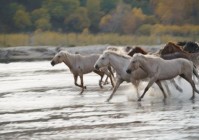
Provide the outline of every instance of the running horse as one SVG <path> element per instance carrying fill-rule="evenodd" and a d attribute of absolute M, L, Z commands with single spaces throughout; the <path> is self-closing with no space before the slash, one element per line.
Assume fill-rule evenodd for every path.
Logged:
<path fill-rule="evenodd" d="M 185 51 L 178 45 L 172 42 L 168 42 L 159 52 L 160 57 L 162 57 L 164 59 L 168 60 L 178 58 L 184 58 L 190 60 L 191 56 L 190 53 L 189 53 Z"/>
<path fill-rule="evenodd" d="M 83 77 L 83 75 L 92 72 L 94 72 L 100 76 L 101 78 L 99 82 L 99 86 L 102 88 L 101 82 L 102 84 L 102 79 L 105 74 L 110 78 L 112 86 L 114 87 L 114 82 L 113 84 L 112 76 L 110 70 L 112 70 L 107 68 L 109 67 L 104 67 L 99 70 L 97 70 L 93 67 L 98 58 L 99 58 L 100 54 L 92 54 L 84 56 L 80 54 L 72 54 L 66 51 L 60 51 L 54 56 L 51 62 L 52 67 L 53 66 L 57 64 L 62 63 L 62 62 L 66 64 L 69 68 L 74 77 L 74 84 L 82 89 L 80 93 L 81 95 L 83 92 L 85 88 L 86 90 L 86 86 L 84 86 Z M 80 84 L 77 83 L 77 78 L 80 77 Z"/>
<path fill-rule="evenodd" d="M 159 52 L 160 56 L 164 59 L 168 59 L 166 60 L 177 58 L 184 58 L 189 60 L 193 62 L 194 64 L 194 70 L 196 70 L 196 67 L 198 64 L 197 65 L 198 61 L 198 53 L 191 53 L 187 52 L 180 47 L 180 46 L 172 42 L 168 42 Z M 199 76 L 197 76 L 198 77 L 199 79 Z"/>
<path fill-rule="evenodd" d="M 191 84 L 193 93 L 191 99 L 194 99 L 195 97 L 195 92 L 199 93 L 199 90 L 197 90 L 194 81 L 192 80 L 192 76 L 194 73 L 194 69 L 193 62 L 190 61 L 186 59 L 181 58 L 169 60 L 165 60 L 161 58 L 154 55 L 145 55 L 138 53 L 140 54 L 135 54 L 132 58 L 130 63 L 126 71 L 126 72 L 130 74 L 134 71 L 140 68 L 144 70 L 146 72 L 150 79 L 149 82 L 140 98 L 138 100 L 139 102 L 143 98 L 145 94 L 152 85 L 156 82 L 160 88 L 163 93 L 164 97 L 165 100 L 166 96 L 166 95 L 164 91 L 160 82 L 159 81 L 172 79 L 179 75 L 180 76 L 185 79 L 185 80 Z"/>
<path fill-rule="evenodd" d="M 132 56 L 136 53 L 140 53 L 145 55 L 149 53 L 147 52 L 140 47 L 136 46 L 136 47 L 131 49 L 128 53 L 129 56 Z"/>
<path fill-rule="evenodd" d="M 176 44 L 182 47 L 184 51 L 191 53 L 195 53 L 199 52 L 199 46 L 197 42 L 187 41 L 180 41 L 182 42 L 177 42 Z"/>
<path fill-rule="evenodd" d="M 133 57 L 135 55 L 133 54 L 140 53 L 144 55 L 146 55 L 149 53 L 140 47 L 136 46 L 135 48 L 131 49 L 128 53 L 129 56 Z M 172 79 L 170 81 L 179 92 L 182 92 L 183 91 L 181 87 L 179 86 L 178 85 L 175 81 L 176 80 Z M 171 95 L 171 93 L 167 83 L 164 84 L 166 89 L 167 89 L 168 94 Z"/>

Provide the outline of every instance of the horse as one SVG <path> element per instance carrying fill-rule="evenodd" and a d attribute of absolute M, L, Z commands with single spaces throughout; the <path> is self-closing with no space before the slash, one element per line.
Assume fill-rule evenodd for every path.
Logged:
<path fill-rule="evenodd" d="M 116 78 L 116 83 L 114 88 L 111 94 L 107 100 L 108 101 L 110 101 L 117 90 L 119 88 L 120 84 L 124 82 L 124 81 L 129 82 L 130 82 L 136 87 L 138 99 L 139 97 L 138 88 L 137 88 L 139 84 L 139 81 L 142 80 L 146 79 L 148 77 L 147 73 L 142 70 L 143 69 L 138 69 L 130 74 L 126 73 L 126 69 L 130 62 L 131 57 L 125 54 L 121 54 L 117 52 L 109 50 L 107 50 L 103 52 L 103 53 L 96 62 L 94 66 L 97 70 L 98 69 L 101 67 L 107 66 L 110 65 L 115 69 L 117 77 Z M 158 82 L 158 86 L 160 85 Z"/>
<path fill-rule="evenodd" d="M 169 60 L 165 60 L 159 57 L 152 55 L 135 54 L 132 58 L 126 72 L 130 74 L 131 73 L 136 70 L 141 68 L 142 69 L 147 73 L 150 79 L 148 84 L 145 89 L 143 93 L 138 100 L 139 102 L 143 98 L 145 94 L 148 90 L 153 84 L 155 82 L 161 84 L 160 81 L 164 80 L 168 80 L 174 78 L 179 75 L 179 76 L 183 78 L 191 84 L 193 90 L 193 94 L 191 98 L 192 99 L 196 98 L 195 97 L 195 90 L 198 94 L 199 92 L 197 89 L 196 89 L 194 81 L 192 80 L 193 68 L 193 62 L 190 61 L 186 59 L 180 58 Z M 166 98 L 166 96 L 163 89 L 161 89 L 163 93 L 164 97 L 165 100 Z"/>
<path fill-rule="evenodd" d="M 190 60 L 190 54 L 182 49 L 180 46 L 172 42 L 168 42 L 159 52 L 161 58 L 162 57 L 164 59 L 168 59 L 166 60 L 170 59 L 179 58 L 184 58 Z"/>
<path fill-rule="evenodd" d="M 105 49 L 108 50 L 109 50 L 124 54 L 125 54 L 130 50 L 133 48 L 130 46 L 123 47 L 117 46 L 109 46 Z M 108 83 L 108 75 L 105 80 L 104 84 Z M 114 74 L 112 73 L 114 70 L 114 69 L 110 71 L 112 76 L 113 78 L 114 76 Z M 109 68 L 111 69 L 111 65 Z"/>
<path fill-rule="evenodd" d="M 170 42 L 168 42 L 159 53 L 160 53 L 160 57 L 162 57 L 164 59 L 168 60 L 176 58 L 182 58 L 192 61 L 194 64 L 194 75 L 198 78 L 199 78 L 198 71 L 197 73 L 196 67 L 198 64 L 197 65 L 198 61 L 198 53 L 189 53 L 183 50 L 180 46 L 175 44 L 176 43 Z"/>
<path fill-rule="evenodd" d="M 137 47 L 130 49 L 132 50 L 129 50 L 128 54 L 129 56 L 133 56 L 135 53 L 148 54 L 148 52 L 147 52 L 140 47 L 136 46 Z"/>
<path fill-rule="evenodd" d="M 85 88 L 86 90 L 86 86 L 84 86 L 83 77 L 83 75 L 92 72 L 94 72 L 100 76 L 101 78 L 99 82 L 99 85 L 102 89 L 101 81 L 102 83 L 102 79 L 105 74 L 110 78 L 112 86 L 114 87 L 114 84 L 110 73 L 108 70 L 108 68 L 103 68 L 99 70 L 94 69 L 94 67 L 93 67 L 97 59 L 99 58 L 100 54 L 93 54 L 85 56 L 83 56 L 80 54 L 72 54 L 66 51 L 59 51 L 54 57 L 51 62 L 52 67 L 53 66 L 60 63 L 64 62 L 69 68 L 74 77 L 74 84 L 82 89 L 80 93 L 81 95 L 83 92 Z M 77 82 L 78 75 L 80 78 L 81 83 L 80 86 Z"/>
<path fill-rule="evenodd" d="M 128 53 L 128 55 L 132 57 L 134 54 L 139 53 L 143 54 L 144 55 L 148 54 L 149 53 L 140 47 L 136 46 L 136 47 L 131 49 Z M 181 86 L 178 86 L 174 79 L 171 79 L 170 81 L 175 87 L 178 91 L 182 92 L 183 90 L 179 87 Z M 166 88 L 168 93 L 171 94 L 169 88 L 167 84 L 164 84 Z M 177 57 L 175 55 L 173 59 Z M 168 57 L 171 59 L 171 56 Z M 161 57 L 163 57 L 162 55 Z"/>
<path fill-rule="evenodd" d="M 176 44 L 182 47 L 184 51 L 191 53 L 195 53 L 199 52 L 199 46 L 197 42 L 188 41 L 184 41 L 182 42 L 177 42 Z"/>

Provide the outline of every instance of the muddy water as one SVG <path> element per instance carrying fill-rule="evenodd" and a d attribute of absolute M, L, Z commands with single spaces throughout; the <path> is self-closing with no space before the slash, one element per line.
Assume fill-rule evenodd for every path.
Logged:
<path fill-rule="evenodd" d="M 46 62 L 19 62 L 7 64 L 0 64 L 0 139 L 11 139 L 15 140 L 20 139 L 44 140 L 49 139 L 114 139 L 159 139 L 163 140 L 186 139 L 199 139 L 199 97 L 197 94 L 194 103 L 189 100 L 191 96 L 191 89 L 189 85 L 182 80 L 178 83 L 183 87 L 184 93 L 179 93 L 170 85 L 173 94 L 168 98 L 166 102 L 162 102 L 162 94 L 156 86 L 151 89 L 141 103 L 137 103 L 135 93 L 132 84 L 123 83 L 110 103 L 106 103 L 105 101 L 111 92 L 111 85 L 106 85 L 101 90 L 98 85 L 99 77 L 92 73 L 85 76 L 84 80 L 87 88 L 82 96 L 78 95 L 81 90 L 73 85 L 73 77 L 63 63 L 52 68 L 47 60 Z M 144 82 L 140 87 L 140 92 L 143 92 Z"/>

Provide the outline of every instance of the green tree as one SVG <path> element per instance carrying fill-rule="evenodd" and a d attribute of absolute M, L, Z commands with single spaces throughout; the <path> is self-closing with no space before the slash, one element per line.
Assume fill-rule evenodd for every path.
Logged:
<path fill-rule="evenodd" d="M 147 15 L 153 14 L 152 13 L 152 8 L 150 4 L 150 1 L 152 0 L 122 0 L 125 1 L 123 2 L 132 6 L 132 8 L 138 8 L 142 9 L 143 13 Z"/>
<path fill-rule="evenodd" d="M 7 32 L 11 32 L 16 31 L 16 27 L 13 20 L 13 16 L 14 16 L 17 10 L 25 10 L 25 7 L 22 5 L 15 2 L 10 2 L 5 0 L 1 0 L 0 3 L 0 14 L 1 12 L 0 21 L 0 31 Z"/>
<path fill-rule="evenodd" d="M 146 19 L 146 15 L 144 14 L 143 13 L 141 9 L 139 8 L 133 8 L 131 12 L 127 13 L 124 18 L 122 26 L 123 32 L 129 34 L 134 33 L 139 27 L 139 26 L 143 24 Z"/>
<path fill-rule="evenodd" d="M 100 26 L 102 31 L 106 32 L 110 32 L 123 33 L 122 25 L 123 23 L 124 17 L 131 11 L 131 7 L 129 5 L 122 3 L 118 3 L 118 4 L 115 10 L 111 11 L 111 14 L 105 15 L 107 16 L 103 16 L 100 22 Z"/>
<path fill-rule="evenodd" d="M 34 27 L 35 29 L 48 30 L 51 28 L 50 18 L 50 14 L 49 14 L 47 9 L 43 8 L 38 8 L 40 9 L 36 9 L 32 11 L 31 15 L 33 24 L 34 24 Z"/>
<path fill-rule="evenodd" d="M 101 6 L 101 11 L 105 12 L 103 13 L 106 14 L 107 14 L 111 11 L 116 8 L 117 5 L 120 0 L 101 0 L 101 4 L 100 8 Z"/>
<path fill-rule="evenodd" d="M 82 7 L 79 8 L 74 11 L 69 17 L 65 19 L 66 31 L 73 32 L 71 31 L 78 32 L 82 32 L 84 29 L 89 27 L 90 25 L 90 21 L 88 17 L 88 13 L 86 8 Z"/>
<path fill-rule="evenodd" d="M 89 28 L 91 32 L 98 32 L 99 28 L 99 23 L 102 13 L 101 15 L 100 8 L 100 1 L 98 0 L 87 0 L 86 9 L 87 7 L 88 12 L 88 16 L 91 22 L 91 24 Z"/>
<path fill-rule="evenodd" d="M 179 24 L 196 23 L 197 20 L 198 22 L 199 16 L 199 10 L 198 12 L 199 6 L 199 1 L 197 0 L 183 0 L 177 1 L 169 0 L 163 1 L 165 0 L 152 0 L 151 3 L 152 4 L 154 8 L 154 12 L 156 16 L 160 19 L 161 23 L 166 24 Z"/>
<path fill-rule="evenodd" d="M 48 19 L 44 18 L 39 18 L 39 19 L 35 21 L 36 30 L 37 29 L 39 29 L 45 31 L 45 30 L 49 30 L 51 27 L 51 25 Z"/>
<path fill-rule="evenodd" d="M 17 10 L 13 18 L 15 25 L 18 29 L 23 30 L 24 30 L 30 27 L 31 25 L 31 20 L 28 12 L 27 12 L 23 10 Z"/>
<path fill-rule="evenodd" d="M 47 9 L 50 14 L 51 19 L 52 27 L 56 30 L 62 29 L 63 30 L 65 25 L 64 22 L 65 18 L 71 15 L 71 13 L 73 13 L 80 5 L 80 4 L 79 0 L 57 0 L 59 1 L 51 0 L 44 0 L 43 5 L 43 7 Z"/>

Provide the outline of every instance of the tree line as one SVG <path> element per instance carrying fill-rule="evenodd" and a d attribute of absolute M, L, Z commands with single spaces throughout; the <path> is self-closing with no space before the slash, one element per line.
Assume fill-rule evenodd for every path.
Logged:
<path fill-rule="evenodd" d="M 199 29 L 197 25 L 199 22 L 199 0 L 126 0 L 13 0 L 0 0 L 0 33 L 17 33 L 21 32 L 26 33 L 37 31 L 53 31 L 67 33 L 73 32 L 78 33 L 108 33 L 131 34 L 138 34 L 149 35 L 153 30 L 157 28 L 163 32 L 163 28 L 167 27 L 165 32 L 169 32 L 170 29 L 173 34 L 176 30 L 177 36 L 186 25 L 188 31 L 193 27 L 193 33 L 195 30 L 195 34 L 199 34 Z M 183 28 L 177 28 L 179 26 Z"/>

